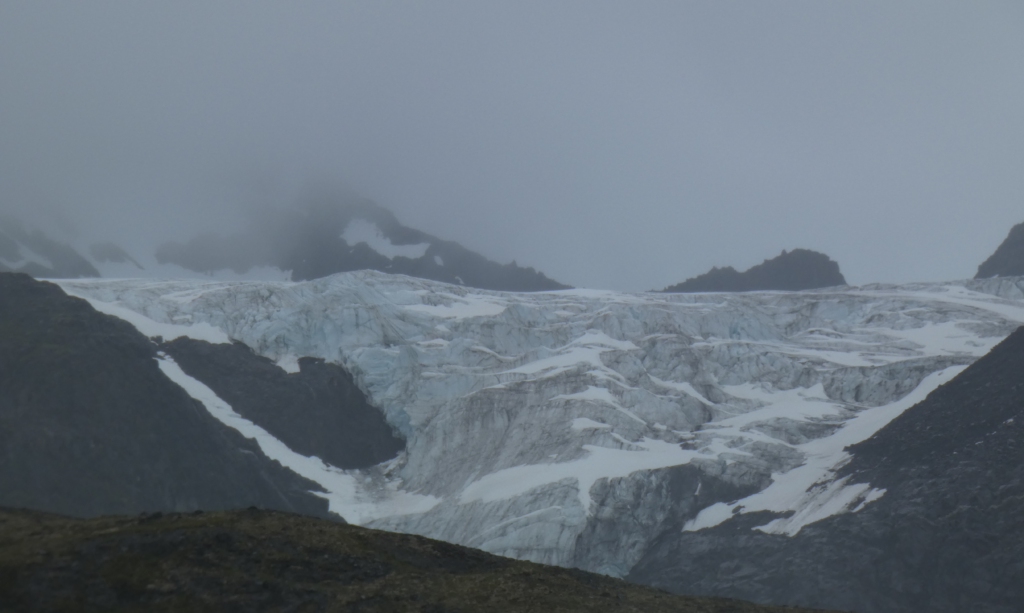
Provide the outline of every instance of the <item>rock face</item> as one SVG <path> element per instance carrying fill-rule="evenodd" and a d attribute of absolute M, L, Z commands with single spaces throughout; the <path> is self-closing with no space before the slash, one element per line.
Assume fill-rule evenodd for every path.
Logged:
<path fill-rule="evenodd" d="M 227 268 L 241 274 L 256 266 L 269 266 L 291 272 L 291 280 L 307 280 L 324 277 L 335 273 L 367 269 L 434 280 L 477 288 L 507 291 L 538 291 L 568 288 L 532 268 L 498 264 L 451 241 L 446 241 L 400 224 L 390 211 L 367 200 L 344 201 L 314 201 L 289 211 L 269 214 L 248 233 L 224 237 L 213 234 L 200 235 L 185 243 L 170 242 L 162 245 L 155 251 L 159 263 L 173 263 L 194 271 L 211 272 Z"/>
<path fill-rule="evenodd" d="M 1024 598 L 1024 416 L 1024 329 L 1019 329 L 980 360 L 898 417 L 872 437 L 847 449 L 853 458 L 837 474 L 837 478 L 867 483 L 885 494 L 859 512 L 839 515 L 807 526 L 791 537 L 751 529 L 774 518 L 741 516 L 709 529 L 694 531 L 667 530 L 628 575 L 630 579 L 686 593 L 721 594 L 780 603 L 807 603 L 862 612 L 967 611 L 1008 613 L 1019 610 Z"/>
<path fill-rule="evenodd" d="M 1024 276 L 1024 223 L 1014 225 L 1007 237 L 990 257 L 983 262 L 978 268 L 976 279 L 995 277 Z"/>
<path fill-rule="evenodd" d="M 43 513 L 0 509 L 0 601 L 8 611 L 276 611 L 394 613 L 451 613 L 466 612 L 523 613 L 536 611 L 650 613 L 811 613 L 815 611 L 766 606 L 729 599 L 681 596 L 590 573 L 518 561 L 414 535 L 388 533 L 317 519 L 255 509 L 203 514 L 160 514 L 75 520 Z"/>
<path fill-rule="evenodd" d="M 350 374 L 336 364 L 327 363 L 322 359 L 304 357 L 297 360 L 296 372 L 289 373 L 268 359 L 258 355 L 241 343 L 216 344 L 184 337 L 160 344 L 160 349 L 173 357 L 185 373 L 205 384 L 242 416 L 258 424 L 291 449 L 305 456 L 316 456 L 339 468 L 364 468 L 395 458 L 405 443 L 395 436 L 380 411 L 368 404 L 365 396 L 355 385 Z"/>
<path fill-rule="evenodd" d="M 126 321 L 96 312 L 86 301 L 65 295 L 57 285 L 35 281 L 25 274 L 0 273 L 0 505 L 21 506 L 79 516 L 164 510 L 216 509 L 252 505 L 327 516 L 326 503 L 308 491 L 320 488 L 268 459 L 256 444 L 216 420 L 159 369 L 155 345 Z"/>
<path fill-rule="evenodd" d="M 396 458 L 368 468 L 344 470 L 298 453 L 233 412 L 222 400 L 190 384 L 187 373 L 174 376 L 217 420 L 254 435 L 269 456 L 322 485 L 332 510 L 356 524 L 419 534 L 514 557 L 628 577 L 665 544 L 665 569 L 688 564 L 666 538 L 682 534 L 703 538 L 725 531 L 732 545 L 707 544 L 708 553 L 765 537 L 772 543 L 790 543 L 836 517 L 858 517 L 888 500 L 887 485 L 841 471 L 851 462 L 847 448 L 865 440 L 955 376 L 1024 323 L 1024 280 L 1017 278 L 787 292 L 703 294 L 632 294 L 579 290 L 527 294 L 491 292 L 363 270 L 300 283 L 107 280 L 61 281 L 64 290 L 89 299 L 95 308 L 128 318 L 145 335 L 168 339 L 216 334 L 242 343 L 277 364 L 293 364 L 299 355 L 342 366 L 406 444 Z M 728 589 L 742 589 L 744 569 L 761 567 L 738 547 L 728 560 L 710 558 L 706 568 L 736 574 Z M 787 567 L 780 563 L 768 571 L 783 580 Z M 959 556 L 972 560 L 976 550 L 961 547 Z"/>
<path fill-rule="evenodd" d="M 731 267 L 713 268 L 708 272 L 675 285 L 665 288 L 662 292 L 733 292 L 775 290 L 795 291 L 845 285 L 846 281 L 839 269 L 838 264 L 822 253 L 804 249 L 795 249 L 788 252 L 783 250 L 781 254 L 741 273 Z"/>

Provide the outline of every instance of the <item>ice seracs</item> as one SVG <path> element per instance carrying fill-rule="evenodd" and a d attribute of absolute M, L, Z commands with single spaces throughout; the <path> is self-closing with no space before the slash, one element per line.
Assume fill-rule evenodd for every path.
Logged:
<path fill-rule="evenodd" d="M 736 512 L 770 510 L 787 516 L 760 526 L 762 530 L 791 535 L 824 516 L 859 511 L 885 493 L 870 485 L 833 479 L 845 459 L 843 448 L 864 439 L 1024 323 L 1024 280 L 1005 278 L 946 283 L 736 294 L 630 294 L 575 289 L 527 294 L 492 292 L 364 270 L 301 283 L 113 280 L 61 281 L 63 289 L 143 328 L 157 324 L 202 334 L 215 330 L 286 366 L 303 355 L 341 363 L 406 441 L 405 455 L 384 465 L 353 472 L 324 467 L 301 473 L 323 485 L 334 509 L 360 524 L 427 535 L 517 557 L 624 575 L 643 553 L 646 543 L 669 525 L 698 530 Z"/>

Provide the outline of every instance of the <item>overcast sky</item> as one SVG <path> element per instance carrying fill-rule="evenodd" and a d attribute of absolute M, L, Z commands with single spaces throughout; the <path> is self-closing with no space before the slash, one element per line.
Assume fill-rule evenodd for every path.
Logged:
<path fill-rule="evenodd" d="M 453 240 L 496 260 L 534 266 L 565 284 L 626 290 L 660 288 L 724 264 L 744 269 L 784 250 L 803 246 L 830 254 L 852 284 L 968 278 L 1024 215 L 1024 2 L 1010 1 L 701 2 L 481 1 L 450 2 L 82 1 L 0 0 L 0 205 L 65 232 L 120 240 L 129 250 L 210 229 L 229 231 L 249 204 L 288 203 L 311 184 L 346 185 L 393 211 L 404 224 Z"/>

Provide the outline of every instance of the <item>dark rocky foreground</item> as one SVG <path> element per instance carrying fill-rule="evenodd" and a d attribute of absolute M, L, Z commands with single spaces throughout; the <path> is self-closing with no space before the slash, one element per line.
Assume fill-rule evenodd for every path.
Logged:
<path fill-rule="evenodd" d="M 25 507 L 78 516 L 123 513 L 224 509 L 251 505 L 323 516 L 328 515 L 327 502 L 311 493 L 320 487 L 267 458 L 253 440 L 222 424 L 160 370 L 157 359 L 158 346 L 125 321 L 95 311 L 86 301 L 67 296 L 60 288 L 22 274 L 0 273 L 0 505 Z M 232 359 L 204 359 L 184 343 L 170 343 L 182 359 L 229 396 L 233 388 L 249 386 L 249 402 L 239 403 L 252 419 L 286 438 L 302 439 L 302 445 L 344 463 L 373 463 L 394 455 L 402 443 L 394 438 L 379 411 L 367 404 L 342 368 L 307 362 L 302 373 L 290 374 L 238 347 L 223 345 L 209 351 Z M 322 419 L 320 435 L 314 437 L 301 419 L 289 418 L 315 412 Z M 262 395 L 279 400 L 280 393 L 291 396 L 276 412 L 252 399 Z M 271 396 L 264 386 L 281 383 L 278 396 Z"/>
<path fill-rule="evenodd" d="M 390 612 L 439 613 L 585 611 L 704 613 L 811 613 L 811 609 L 792 609 L 717 598 L 680 596 L 591 573 L 514 560 L 418 536 L 372 530 L 331 521 L 254 509 L 221 512 L 110 517 L 80 520 L 32 511 L 0 509 L 0 608 L 6 611 L 103 612 L 219 611 Z"/>
<path fill-rule="evenodd" d="M 1019 329 L 990 352 L 870 438 L 848 449 L 854 457 L 838 476 L 886 490 L 884 496 L 858 512 L 836 516 L 807 526 L 794 536 L 772 535 L 753 529 L 776 517 L 769 513 L 740 515 L 718 526 L 696 532 L 667 531 L 634 568 L 627 578 L 682 593 L 721 594 L 763 602 L 832 607 L 866 613 L 927 612 L 1020 613 L 1024 606 L 1024 329 Z"/>
<path fill-rule="evenodd" d="M 993 277 L 1020 276 L 1024 275 L 1024 222 L 1014 226 L 995 252 L 980 265 L 975 276 L 976 279 Z"/>
<path fill-rule="evenodd" d="M 795 291 L 845 285 L 846 283 L 837 263 L 824 254 L 804 249 L 795 249 L 788 252 L 783 250 L 781 254 L 741 273 L 731 267 L 713 268 L 708 272 L 662 290 L 669 293 L 694 292 L 733 292 L 775 290 Z"/>
<path fill-rule="evenodd" d="M 515 263 L 499 264 L 452 241 L 446 241 L 412 228 L 401 225 L 390 211 L 368 200 L 352 199 L 324 199 L 310 201 L 287 211 L 269 212 L 246 233 L 224 236 L 209 233 L 197 236 L 184 243 L 169 242 L 157 247 L 157 261 L 173 263 L 195 271 L 204 272 L 229 269 L 242 273 L 255 266 L 271 266 L 290 271 L 294 281 L 314 279 L 337 273 L 368 269 L 395 274 L 401 274 L 483 289 L 506 291 L 543 291 L 569 288 L 530 267 L 520 267 Z M 372 249 L 363 242 L 351 246 L 340 237 L 352 220 L 372 222 L 393 245 L 430 244 L 424 254 L 416 258 L 398 256 L 389 258 Z"/>

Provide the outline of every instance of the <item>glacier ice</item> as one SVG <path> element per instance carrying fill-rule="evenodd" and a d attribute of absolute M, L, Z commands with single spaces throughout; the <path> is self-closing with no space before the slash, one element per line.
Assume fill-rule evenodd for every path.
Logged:
<path fill-rule="evenodd" d="M 492 292 L 363 270 L 304 282 L 96 279 L 59 281 L 64 290 L 133 323 L 145 333 L 239 340 L 287 368 L 302 356 L 320 357 L 343 365 L 408 444 L 404 454 L 389 463 L 361 471 L 305 468 L 303 474 L 321 483 L 333 509 L 355 523 L 431 536 L 505 555 L 624 575 L 659 531 L 714 525 L 735 512 L 772 511 L 779 516 L 759 529 L 786 535 L 831 514 L 856 511 L 885 493 L 866 484 L 833 479 L 836 470 L 849 459 L 843 448 L 869 436 L 1024 323 L 1024 280 L 1016 278 L 733 294 L 629 294 L 586 289 L 523 294 Z"/>

